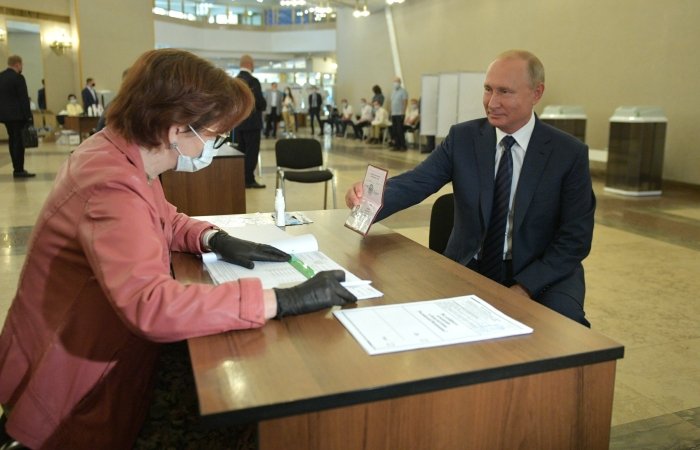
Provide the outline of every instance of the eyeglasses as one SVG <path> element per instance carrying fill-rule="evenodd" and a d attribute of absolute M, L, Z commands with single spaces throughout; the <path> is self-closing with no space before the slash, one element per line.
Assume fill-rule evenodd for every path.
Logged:
<path fill-rule="evenodd" d="M 230 139 L 229 135 L 224 135 L 218 134 L 220 135 L 217 135 L 214 141 L 214 146 L 212 146 L 216 149 L 218 149 L 224 145 L 225 143 L 230 141 Z"/>
<path fill-rule="evenodd" d="M 230 136 L 227 134 L 217 134 L 215 138 L 214 139 L 214 143 L 213 147 L 214 149 L 218 149 L 223 146 L 226 142 L 231 142 Z M 214 131 L 207 128 L 203 128 L 203 131 L 204 130 L 211 134 L 215 133 Z M 190 126 L 190 129 L 198 136 L 200 135 Z"/>

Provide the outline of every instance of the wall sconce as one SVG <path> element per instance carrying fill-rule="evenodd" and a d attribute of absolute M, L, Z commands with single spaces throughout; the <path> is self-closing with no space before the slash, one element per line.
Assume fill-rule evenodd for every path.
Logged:
<path fill-rule="evenodd" d="M 63 55 L 68 48 L 69 50 L 72 46 L 72 42 L 64 33 L 50 41 L 49 47 L 58 55 Z"/>

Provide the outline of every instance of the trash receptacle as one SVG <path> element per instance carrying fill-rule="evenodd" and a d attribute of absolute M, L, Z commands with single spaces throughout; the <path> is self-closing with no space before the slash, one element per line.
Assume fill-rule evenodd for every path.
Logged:
<path fill-rule="evenodd" d="M 667 121 L 664 111 L 660 107 L 637 106 L 621 106 L 616 109 L 610 120 L 610 128 L 605 191 L 622 195 L 637 196 L 656 196 L 661 195 L 662 174 Z"/>
<path fill-rule="evenodd" d="M 550 105 L 545 107 L 539 118 L 543 122 L 549 124 L 574 136 L 585 143 L 585 137 L 587 117 L 582 106 L 564 105 Z"/>

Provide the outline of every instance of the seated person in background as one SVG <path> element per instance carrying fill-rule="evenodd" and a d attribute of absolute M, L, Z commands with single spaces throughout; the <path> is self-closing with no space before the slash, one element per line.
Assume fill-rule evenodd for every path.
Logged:
<path fill-rule="evenodd" d="M 372 106 L 368 104 L 365 98 L 361 98 L 361 109 L 360 114 L 356 121 L 353 124 L 354 131 L 356 139 L 363 139 L 363 134 L 362 129 L 365 127 L 370 126 L 373 118 L 373 113 Z"/>
<path fill-rule="evenodd" d="M 391 122 L 387 110 L 380 105 L 379 100 L 375 100 L 373 103 L 374 109 L 374 118 L 371 123 L 371 137 L 369 143 L 381 143 L 383 130 L 390 126 Z"/>
<path fill-rule="evenodd" d="M 17 289 L 0 337 L 0 403 L 7 419 L 1 432 L 20 442 L 4 448 L 61 449 L 131 449 L 148 412 L 154 372 L 162 345 L 204 335 L 263 327 L 268 319 L 308 312 L 357 301 L 342 285 L 344 271 L 324 271 L 296 287 L 264 290 L 259 278 L 245 278 L 217 285 L 181 282 L 171 277 L 170 254 L 174 251 L 198 254 L 213 250 L 228 262 L 253 269 L 255 261 L 288 261 L 291 256 L 273 247 L 235 238 L 207 222 L 188 217 L 166 200 L 158 175 L 168 171 L 193 172 L 209 166 L 226 134 L 250 114 L 255 100 L 247 84 L 191 53 L 174 49 L 146 51 L 131 67 L 107 113 L 108 127 L 81 144 L 62 165 L 34 228 Z M 176 396 L 194 395 L 192 385 L 185 383 L 186 392 L 170 392 Z M 189 448 L 211 448 L 201 442 Z"/>
<path fill-rule="evenodd" d="M 404 132 L 412 132 L 419 127 L 420 117 L 418 102 L 416 99 L 411 99 L 408 106 L 406 110 L 404 122 Z"/>
<path fill-rule="evenodd" d="M 348 103 L 347 99 L 341 99 L 340 122 L 340 127 L 338 135 L 343 137 L 347 128 L 348 124 L 353 125 L 353 110 L 352 106 Z"/>
<path fill-rule="evenodd" d="M 82 106 L 78 103 L 77 98 L 74 94 L 68 94 L 68 102 L 65 109 L 66 109 L 67 113 L 66 115 L 71 116 L 79 116 L 83 114 L 83 110 Z"/>
<path fill-rule="evenodd" d="M 329 109 L 329 114 L 320 120 L 320 125 L 321 131 L 318 135 L 323 135 L 324 133 L 325 125 L 328 124 L 330 125 L 330 133 L 331 137 L 334 133 L 333 130 L 335 127 L 338 132 L 340 128 L 340 116 L 338 108 L 334 106 L 327 105 L 328 111 Z"/>

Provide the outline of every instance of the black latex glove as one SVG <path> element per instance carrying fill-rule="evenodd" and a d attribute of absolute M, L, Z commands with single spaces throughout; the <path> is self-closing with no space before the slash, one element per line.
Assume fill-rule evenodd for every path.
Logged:
<path fill-rule="evenodd" d="M 219 231 L 210 238 L 209 243 L 209 247 L 221 256 L 224 261 L 250 269 L 254 267 L 254 261 L 285 262 L 290 260 L 290 255 L 276 248 L 269 245 L 257 243 L 232 237 L 225 232 Z"/>
<path fill-rule="evenodd" d="M 339 283 L 345 280 L 345 272 L 341 270 L 323 271 L 303 283 L 292 288 L 274 289 L 277 299 L 277 314 L 275 318 L 281 318 L 288 315 L 297 315 L 315 311 L 337 305 L 343 305 L 356 302 L 357 298 Z"/>

